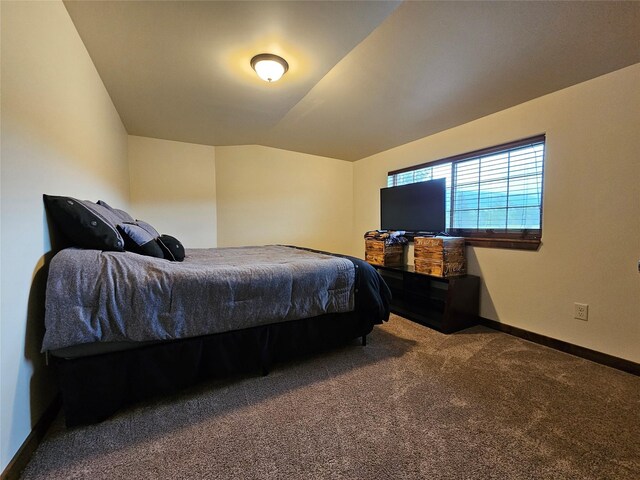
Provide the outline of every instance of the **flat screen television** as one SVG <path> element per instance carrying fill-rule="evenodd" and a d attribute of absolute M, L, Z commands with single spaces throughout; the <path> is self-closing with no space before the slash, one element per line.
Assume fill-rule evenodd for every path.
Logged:
<path fill-rule="evenodd" d="M 446 227 L 445 220 L 445 205 L 446 183 L 445 179 L 430 180 L 401 186 L 382 188 L 380 192 L 381 212 L 381 230 L 403 230 L 411 232 L 424 232 L 439 233 L 444 231 Z"/>

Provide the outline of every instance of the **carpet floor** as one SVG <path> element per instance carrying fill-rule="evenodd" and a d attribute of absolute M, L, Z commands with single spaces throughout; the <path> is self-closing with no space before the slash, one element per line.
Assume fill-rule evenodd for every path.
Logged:
<path fill-rule="evenodd" d="M 393 315 L 389 323 L 375 328 L 365 348 L 355 343 L 331 352 L 275 366 L 270 375 L 238 377 L 199 385 L 180 394 L 135 406 L 98 425 L 65 430 L 59 417 L 22 475 L 24 479 L 399 479 L 640 479 L 640 378 L 479 326 L 447 336 Z"/>

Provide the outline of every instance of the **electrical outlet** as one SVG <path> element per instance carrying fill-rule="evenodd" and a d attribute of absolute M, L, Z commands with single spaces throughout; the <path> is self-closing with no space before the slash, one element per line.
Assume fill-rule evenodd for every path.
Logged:
<path fill-rule="evenodd" d="M 586 321 L 588 320 L 588 304 L 578 303 L 574 303 L 574 318 Z"/>

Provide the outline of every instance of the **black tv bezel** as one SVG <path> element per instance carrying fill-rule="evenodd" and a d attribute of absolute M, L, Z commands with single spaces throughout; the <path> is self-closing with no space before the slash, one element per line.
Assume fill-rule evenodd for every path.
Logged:
<path fill-rule="evenodd" d="M 446 179 L 442 178 L 408 184 L 399 186 L 386 187 L 380 188 L 380 225 L 382 231 L 396 231 L 400 230 L 405 231 L 407 237 L 411 237 L 423 235 L 437 235 L 445 232 L 446 228 Z M 386 229 L 383 223 L 384 208 L 383 207 L 383 191 L 387 191 L 393 189 L 398 189 L 425 188 L 427 185 L 432 186 L 436 184 L 439 184 L 442 191 L 442 221 L 440 224 L 443 228 L 434 230 L 426 229 L 387 228 Z"/>

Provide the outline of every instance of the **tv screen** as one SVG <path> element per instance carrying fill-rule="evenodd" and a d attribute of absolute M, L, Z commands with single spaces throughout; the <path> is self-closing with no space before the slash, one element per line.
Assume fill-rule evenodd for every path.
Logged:
<path fill-rule="evenodd" d="M 446 183 L 445 179 L 439 179 L 394 187 L 382 188 L 380 192 L 381 210 L 381 230 L 400 230 L 439 233 L 444 231 L 446 227 L 445 220 L 445 201 Z"/>

